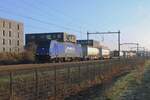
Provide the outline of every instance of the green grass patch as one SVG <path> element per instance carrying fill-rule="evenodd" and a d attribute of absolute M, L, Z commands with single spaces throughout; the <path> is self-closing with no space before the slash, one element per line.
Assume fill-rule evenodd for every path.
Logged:
<path fill-rule="evenodd" d="M 135 89 L 136 87 L 137 86 L 141 84 L 141 80 L 143 76 L 143 73 L 148 70 L 149 68 L 150 70 L 150 61 L 147 61 L 145 65 L 144 66 L 144 71 L 142 72 L 137 66 L 137 69 L 132 71 L 128 74 L 118 79 L 111 88 L 106 91 L 105 94 L 108 100 L 121 100 L 121 97 L 123 97 L 125 93 L 133 92 L 131 91 L 134 89 L 130 89 L 134 87 Z"/>
<path fill-rule="evenodd" d="M 119 97 L 124 93 L 122 92 L 126 90 L 129 88 L 127 88 L 131 82 L 135 82 L 136 79 L 133 77 L 135 73 L 133 73 L 133 72 L 129 74 L 124 77 L 123 77 L 116 82 L 113 87 L 106 92 L 106 95 L 108 99 L 113 100 L 119 100 Z"/>

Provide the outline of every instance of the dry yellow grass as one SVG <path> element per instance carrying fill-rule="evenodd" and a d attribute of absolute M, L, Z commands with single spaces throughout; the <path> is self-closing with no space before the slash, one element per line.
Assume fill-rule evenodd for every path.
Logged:
<path fill-rule="evenodd" d="M 21 53 L 6 53 L 8 52 L 4 53 L 0 53 L 0 62 L 1 66 L 3 64 L 13 64 L 24 63 L 28 63 L 36 61 L 35 60 L 34 53 L 33 53 L 30 51 L 25 51 Z"/>

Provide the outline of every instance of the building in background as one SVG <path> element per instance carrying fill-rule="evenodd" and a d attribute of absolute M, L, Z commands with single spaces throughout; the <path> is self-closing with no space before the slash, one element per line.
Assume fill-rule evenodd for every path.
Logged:
<path fill-rule="evenodd" d="M 56 40 L 60 42 L 69 42 L 76 43 L 76 36 L 74 35 L 69 34 L 65 32 L 54 32 L 50 33 L 30 33 L 25 35 L 26 43 L 26 47 L 30 42 L 30 44 L 34 44 L 37 45 L 41 43 L 39 42 L 45 41 Z"/>
<path fill-rule="evenodd" d="M 67 38 L 68 42 L 76 43 L 76 36 L 71 34 L 70 34 L 66 36 L 68 37 Z"/>
<path fill-rule="evenodd" d="M 0 37 L 0 53 L 7 52 L 13 52 L 18 53 L 23 51 L 24 41 L 24 28 L 23 23 L 11 20 L 0 18 L 0 34 L 1 32 Z"/>
<path fill-rule="evenodd" d="M 99 41 L 93 40 L 77 40 L 77 43 L 82 45 L 83 46 L 87 45 L 88 43 L 88 45 L 93 47 L 100 48 L 101 46 Z"/>

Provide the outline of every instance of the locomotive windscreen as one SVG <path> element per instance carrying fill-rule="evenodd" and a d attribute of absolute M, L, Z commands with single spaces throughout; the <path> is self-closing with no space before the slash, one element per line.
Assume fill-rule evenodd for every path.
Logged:
<path fill-rule="evenodd" d="M 39 41 L 36 43 L 37 47 L 36 51 L 36 55 L 42 56 L 49 55 L 49 53 L 50 41 L 44 40 L 46 41 L 42 40 L 44 41 Z"/>

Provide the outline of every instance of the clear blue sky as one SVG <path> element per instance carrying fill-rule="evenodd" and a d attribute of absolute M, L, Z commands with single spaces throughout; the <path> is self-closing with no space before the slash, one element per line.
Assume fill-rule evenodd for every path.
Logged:
<path fill-rule="evenodd" d="M 150 34 L 149 35 L 150 29 L 150 27 L 149 29 L 150 23 L 150 5 L 149 7 L 150 1 L 148 0 L 1 0 L 0 7 L 0 17 L 5 18 L 17 20 L 23 22 L 25 26 L 25 33 L 32 32 L 41 32 L 62 31 L 69 32 L 76 35 L 80 39 L 85 39 L 86 37 L 86 33 L 87 31 L 91 32 L 112 31 L 116 31 L 121 30 L 121 42 L 138 42 L 143 46 L 147 46 L 145 47 L 150 48 L 150 38 L 149 40 Z M 116 49 L 116 46 L 117 36 L 113 35 L 108 35 L 102 36 L 104 35 L 99 35 L 93 36 L 93 35 L 89 38 L 98 40 L 109 46 L 111 48 Z M 31 17 L 35 20 L 32 20 L 28 17 Z M 39 20 L 43 22 L 36 21 Z M 52 24 L 57 24 L 55 25 L 50 25 Z M 102 41 L 103 39 L 104 37 L 104 41 Z"/>

